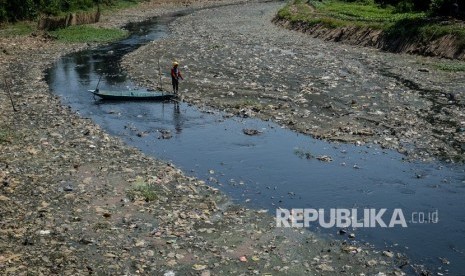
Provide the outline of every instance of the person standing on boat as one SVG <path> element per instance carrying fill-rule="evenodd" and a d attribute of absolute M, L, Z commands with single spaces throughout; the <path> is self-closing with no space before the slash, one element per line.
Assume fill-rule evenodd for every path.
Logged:
<path fill-rule="evenodd" d="M 174 95 L 178 93 L 179 82 L 179 79 L 183 80 L 183 78 L 180 71 L 178 67 L 179 63 L 175 61 L 174 63 L 173 61 L 173 66 L 171 70 L 172 83 Z"/>

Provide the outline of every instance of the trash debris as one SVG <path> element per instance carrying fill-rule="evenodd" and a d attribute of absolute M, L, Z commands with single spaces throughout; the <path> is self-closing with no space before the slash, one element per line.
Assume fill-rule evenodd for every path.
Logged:
<path fill-rule="evenodd" d="M 331 162 L 333 161 L 331 157 L 326 155 L 320 155 L 322 156 L 317 156 L 316 159 L 324 162 Z"/>
<path fill-rule="evenodd" d="M 160 136 L 159 135 L 158 139 L 171 139 L 173 136 L 170 130 L 168 130 L 162 129 L 164 130 L 159 130 Z"/>
<path fill-rule="evenodd" d="M 261 131 L 254 129 L 243 129 L 243 133 L 247 135 L 252 136 L 258 135 L 262 133 Z"/>
<path fill-rule="evenodd" d="M 194 264 L 193 267 L 194 270 L 198 271 L 203 270 L 207 268 L 207 265 L 199 264 Z"/>
<path fill-rule="evenodd" d="M 51 231 L 49 230 L 40 230 L 39 233 L 39 235 L 44 235 L 42 236 L 46 235 L 50 235 L 51 233 Z"/>
<path fill-rule="evenodd" d="M 384 251 L 382 252 L 384 256 L 391 258 L 395 257 L 394 256 L 394 253 L 390 251 Z"/>

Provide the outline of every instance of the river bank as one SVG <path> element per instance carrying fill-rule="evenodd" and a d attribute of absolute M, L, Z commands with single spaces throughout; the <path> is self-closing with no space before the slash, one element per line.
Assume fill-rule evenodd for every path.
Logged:
<path fill-rule="evenodd" d="M 178 19 L 172 26 L 173 35 L 152 45 L 148 45 L 128 56 L 123 64 L 139 83 L 154 88 L 158 85 L 158 57 L 162 65 L 163 87 L 170 87 L 169 68 L 173 59 L 179 60 L 186 79 L 182 84 L 182 94 L 185 100 L 194 104 L 211 106 L 241 116 L 255 116 L 265 120 L 271 120 L 297 131 L 319 138 L 362 145 L 372 143 L 404 153 L 408 159 L 429 161 L 438 158 L 449 162 L 462 161 L 465 144 L 465 115 L 463 111 L 463 72 L 449 72 L 437 69 L 436 65 L 445 61 L 431 58 L 384 53 L 376 50 L 322 41 L 297 32 L 291 32 L 273 24 L 272 20 L 283 4 L 272 4 L 203 11 Z"/>
<path fill-rule="evenodd" d="M 52 95 L 44 79 L 44 70 L 64 54 L 90 46 L 81 44 L 61 44 L 42 36 L 1 38 L 1 74 L 9 80 L 16 113 L 8 101 L 6 88 L 2 86 L 0 137 L 0 207 L 0 272 L 7 275 L 46 274 L 75 275 L 96 274 L 207 275 L 238 275 L 269 274 L 273 275 L 334 274 L 386 273 L 403 274 L 396 266 L 407 264 L 405 257 L 388 252 L 384 254 L 350 241 L 340 242 L 323 240 L 307 232 L 276 228 L 273 219 L 262 211 L 246 209 L 232 204 L 217 190 L 196 179 L 188 177 L 170 164 L 150 158 L 107 134 L 89 120 L 60 103 L 60 99 Z M 122 26 L 128 22 L 179 10 L 178 7 L 146 4 L 109 17 L 105 15 L 99 26 Z"/>
<path fill-rule="evenodd" d="M 291 2 L 278 12 L 274 20 L 276 24 L 289 29 L 305 33 L 315 38 L 365 47 L 372 47 L 386 51 L 397 53 L 404 53 L 459 60 L 465 60 L 464 44 L 463 21 L 450 17 L 433 15 L 434 11 L 423 12 L 380 5 L 331 1 L 324 3 L 316 1 L 308 2 L 297 0 Z"/>

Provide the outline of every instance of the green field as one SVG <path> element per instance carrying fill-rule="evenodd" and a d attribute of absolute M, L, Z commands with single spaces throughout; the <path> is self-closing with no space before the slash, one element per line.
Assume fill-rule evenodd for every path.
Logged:
<path fill-rule="evenodd" d="M 359 2 L 348 2 L 330 1 L 322 2 L 316 1 L 314 2 L 310 2 L 316 9 L 320 13 L 329 17 L 347 21 L 358 21 L 372 23 L 376 22 L 377 23 L 387 24 L 401 20 L 408 19 L 417 19 L 426 17 L 426 14 L 422 12 L 397 12 L 395 8 L 391 6 L 389 6 L 382 8 L 374 3 L 366 2 L 367 3 Z"/>
<path fill-rule="evenodd" d="M 7 37 L 16 36 L 29 35 L 35 30 L 37 23 L 28 21 L 23 21 L 13 24 L 4 24 L 4 25 L 0 27 L 0 37 Z"/>
<path fill-rule="evenodd" d="M 117 40 L 127 36 L 127 32 L 119 29 L 111 29 L 95 28 L 90 26 L 84 25 L 74 26 L 49 32 L 52 36 L 57 38 L 59 41 L 71 43 L 88 42 L 109 42 Z"/>
<path fill-rule="evenodd" d="M 396 23 L 405 20 L 419 20 L 426 18 L 426 14 L 422 12 L 398 12 L 392 7 L 382 8 L 373 3 L 351 2 L 344 2 L 335 0 L 327 1 L 314 1 L 294 0 L 288 4 L 278 12 L 278 17 L 295 23 L 299 22 L 306 23 L 311 25 L 320 23 L 332 28 L 336 27 L 353 25 L 387 29 Z"/>

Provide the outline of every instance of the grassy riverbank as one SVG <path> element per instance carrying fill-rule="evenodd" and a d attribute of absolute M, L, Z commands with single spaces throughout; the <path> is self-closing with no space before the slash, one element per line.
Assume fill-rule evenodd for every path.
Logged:
<path fill-rule="evenodd" d="M 292 25 L 299 25 L 301 29 L 307 29 L 315 27 L 317 25 L 330 29 L 350 27 L 367 28 L 381 31 L 386 40 L 397 41 L 401 40 L 408 41 L 414 41 L 420 44 L 426 44 L 449 35 L 454 40 L 455 48 L 460 49 L 465 46 L 465 29 L 462 21 L 454 20 L 444 17 L 434 17 L 425 12 L 413 12 L 415 11 L 404 12 L 391 6 L 382 7 L 371 1 L 344 2 L 336 0 L 317 1 L 293 0 L 278 12 L 277 19 L 287 21 Z"/>
<path fill-rule="evenodd" d="M 53 31 L 49 31 L 45 33 L 60 42 L 71 43 L 104 43 L 114 41 L 122 38 L 126 36 L 127 32 L 118 28 L 100 28 L 89 25 L 83 26 L 73 26 L 66 28 L 61 28 Z M 30 20 L 22 20 L 14 22 L 0 22 L 0 37 L 9 38 L 7 37 L 24 36 L 37 35 L 37 17 Z M 140 1 L 115 0 L 101 6 L 102 16 L 109 16 L 116 11 L 128 9 L 132 8 L 136 8 Z M 90 12 L 92 13 L 96 11 L 96 7 L 89 4 L 89 6 L 76 6 L 67 10 L 61 10 L 56 7 L 54 11 L 48 11 L 51 15 L 60 16 L 64 16 L 70 12 Z M 36 11 L 34 14 L 38 15 L 40 11 Z"/>
<path fill-rule="evenodd" d="M 127 36 L 128 32 L 120 29 L 115 29 L 97 28 L 84 25 L 79 26 L 74 26 L 49 32 L 51 35 L 56 38 L 60 41 L 65 42 L 77 43 L 84 42 L 108 42 L 115 41 L 124 37 Z"/>
<path fill-rule="evenodd" d="M 395 23 L 405 20 L 417 20 L 425 18 L 427 14 L 420 12 L 396 12 L 393 7 L 389 7 L 383 8 L 373 3 L 349 2 L 344 2 L 333 0 L 320 2 L 320 1 L 293 0 L 278 12 L 278 17 L 286 19 L 292 22 L 304 22 L 311 25 L 321 23 L 331 28 L 356 25 L 359 26 L 365 26 L 387 30 Z"/>
<path fill-rule="evenodd" d="M 118 40 L 127 36 L 127 31 L 116 28 L 101 28 L 88 25 L 81 25 L 77 26 L 72 26 L 67 28 L 63 28 L 52 31 L 47 31 L 43 33 L 48 37 L 50 37 L 59 42 L 70 43 L 93 43 L 95 42 L 104 43 Z M 41 32 L 38 32 L 36 27 L 37 23 L 30 21 L 23 21 L 12 24 L 4 24 L 0 29 L 0 38 L 13 38 L 19 36 L 37 36 Z"/>
<path fill-rule="evenodd" d="M 116 28 L 105 28 L 95 27 L 91 25 L 81 25 L 77 26 L 71 26 L 67 28 L 62 28 L 52 31 L 45 31 L 44 34 L 60 42 L 71 43 L 92 43 L 96 42 L 103 43 L 114 41 L 123 38 L 127 35 L 127 31 Z M 12 24 L 4 24 L 0 29 L 0 38 L 12 38 L 18 36 L 35 36 L 39 35 L 37 28 L 37 23 L 32 21 L 22 21 Z"/>

